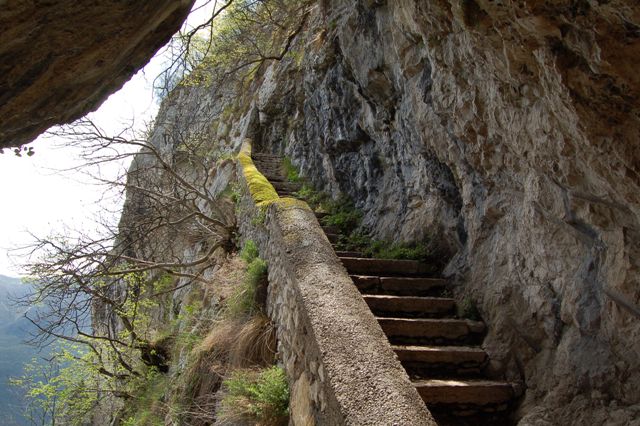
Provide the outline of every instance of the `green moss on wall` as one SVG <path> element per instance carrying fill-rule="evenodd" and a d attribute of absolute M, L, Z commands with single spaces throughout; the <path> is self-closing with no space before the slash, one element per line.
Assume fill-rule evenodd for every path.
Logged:
<path fill-rule="evenodd" d="M 238 155 L 238 160 L 241 165 L 243 174 L 247 183 L 251 196 L 259 207 L 264 207 L 274 201 L 279 199 L 277 192 L 265 176 L 260 173 L 255 166 L 251 158 L 251 145 L 246 142 Z"/>

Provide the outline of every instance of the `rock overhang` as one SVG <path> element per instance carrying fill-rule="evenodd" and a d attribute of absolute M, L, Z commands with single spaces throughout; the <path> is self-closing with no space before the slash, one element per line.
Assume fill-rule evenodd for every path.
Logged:
<path fill-rule="evenodd" d="M 50 2 L 26 2 L 18 0 L 7 0 L 0 11 L 0 125 L 0 148 L 16 147 L 30 142 L 52 125 L 69 123 L 98 108 L 108 96 L 121 88 L 171 37 L 181 27 L 195 0 L 161 0 L 125 1 L 109 0 L 90 4 L 69 0 Z"/>

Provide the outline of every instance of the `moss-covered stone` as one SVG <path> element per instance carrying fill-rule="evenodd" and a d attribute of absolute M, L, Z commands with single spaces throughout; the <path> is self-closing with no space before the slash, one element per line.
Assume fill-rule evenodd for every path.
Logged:
<path fill-rule="evenodd" d="M 249 141 L 245 141 L 238 155 L 238 160 L 241 166 L 243 174 L 251 195 L 256 204 L 257 205 L 262 208 L 279 199 L 279 197 L 275 189 L 267 179 L 267 178 L 258 171 L 251 158 L 251 144 Z"/>

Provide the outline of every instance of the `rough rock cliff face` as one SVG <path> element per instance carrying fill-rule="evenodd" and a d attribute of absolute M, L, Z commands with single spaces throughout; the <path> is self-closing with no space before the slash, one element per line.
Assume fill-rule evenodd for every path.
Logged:
<path fill-rule="evenodd" d="M 460 284 L 460 292 L 472 294 L 491 330 L 484 344 L 492 355 L 494 371 L 525 383 L 527 390 L 519 411 L 522 424 L 633 424 L 640 415 L 640 327 L 639 318 L 628 309 L 640 301 L 640 175 L 639 108 L 640 82 L 636 68 L 640 41 L 640 7 L 627 1 L 506 3 L 501 1 L 392 1 L 337 0 L 318 3 L 313 22 L 295 60 L 272 65 L 258 83 L 253 134 L 267 150 L 284 151 L 319 188 L 349 194 L 365 213 L 365 226 L 380 238 L 415 240 L 435 234 L 454 254 L 446 272 Z"/>
<path fill-rule="evenodd" d="M 80 2 L 71 0 L 51 2 L 39 1 L 6 0 L 0 3 L 0 148 L 17 146 L 31 141 L 50 126 L 70 122 L 95 109 L 112 93 L 119 89 L 181 26 L 194 0 Z"/>
<path fill-rule="evenodd" d="M 217 149 L 239 143 L 248 135 L 265 151 L 284 152 L 319 189 L 348 194 L 365 214 L 364 226 L 379 238 L 412 241 L 435 236 L 454 255 L 445 270 L 463 294 L 472 295 L 491 331 L 485 341 L 496 374 L 524 382 L 526 391 L 517 414 L 522 425 L 585 424 L 640 425 L 640 319 L 632 312 L 640 301 L 640 140 L 638 55 L 640 51 L 640 6 L 628 1 L 593 2 L 573 1 L 510 3 L 501 1 L 325 0 L 315 4 L 306 31 L 297 38 L 293 54 L 260 70 L 249 91 L 245 91 L 231 114 L 219 115 L 224 102 L 213 88 L 199 90 L 197 102 L 184 94 L 174 99 L 192 103 L 188 114 L 213 133 Z"/>

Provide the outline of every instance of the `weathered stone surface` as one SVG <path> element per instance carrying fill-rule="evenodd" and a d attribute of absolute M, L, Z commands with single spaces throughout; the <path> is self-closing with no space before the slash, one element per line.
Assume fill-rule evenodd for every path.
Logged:
<path fill-rule="evenodd" d="M 460 346 L 392 346 L 401 361 L 406 362 L 437 364 L 474 364 L 481 367 L 485 362 L 487 358 L 486 352 L 480 348 Z"/>
<path fill-rule="evenodd" d="M 4 0 L 0 5 L 0 148 L 16 146 L 29 142 L 52 125 L 70 122 L 95 109 L 112 93 L 119 89 L 177 31 L 189 12 L 193 0 L 160 0 L 122 1 L 112 0 L 97 2 L 66 0 L 52 2 L 38 1 Z"/>
<path fill-rule="evenodd" d="M 440 380 L 435 379 L 415 382 L 418 391 L 427 404 L 459 404 L 470 403 L 479 405 L 504 403 L 510 401 L 514 396 L 514 390 L 509 383 L 489 381 L 474 381 Z"/>
<path fill-rule="evenodd" d="M 341 260 L 346 269 L 352 274 L 367 275 L 422 275 L 434 272 L 434 268 L 430 265 L 418 261 L 410 260 L 381 259 L 369 258 L 359 258 L 343 257 Z M 331 234 L 326 235 L 331 241 Z M 337 235 L 332 238 L 337 239 Z"/>
<path fill-rule="evenodd" d="M 466 320 L 452 319 L 424 319 L 402 318 L 378 318 L 378 321 L 387 336 L 391 338 L 410 339 L 414 338 L 419 339 L 440 339 L 447 342 L 465 341 L 474 337 L 476 337 L 471 335 L 484 332 L 484 323 Z"/>
<path fill-rule="evenodd" d="M 396 316 L 392 313 L 399 314 L 414 314 L 419 316 L 436 315 L 443 315 L 452 311 L 455 305 L 455 300 L 448 298 L 425 297 L 405 296 L 375 295 L 364 295 L 364 300 L 373 312 L 377 314 L 384 313 L 388 316 Z"/>

